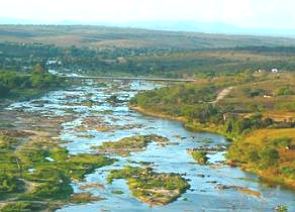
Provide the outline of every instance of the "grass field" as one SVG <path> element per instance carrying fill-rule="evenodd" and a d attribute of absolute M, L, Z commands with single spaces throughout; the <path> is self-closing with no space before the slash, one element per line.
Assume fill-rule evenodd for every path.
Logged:
<path fill-rule="evenodd" d="M 0 25 L 0 69 L 24 71 L 31 70 L 37 63 L 44 64 L 48 61 L 59 61 L 59 64 L 49 65 L 45 68 L 71 73 L 76 72 L 87 75 L 122 76 L 157 76 L 174 78 L 211 77 L 225 75 L 235 75 L 246 71 L 269 70 L 275 68 L 285 71 L 295 71 L 295 39 L 289 38 L 210 34 L 183 32 L 174 32 L 138 29 L 91 26 L 73 26 L 19 25 Z"/>
<path fill-rule="evenodd" d="M 246 136 L 242 139 L 233 143 L 229 150 L 228 156 L 234 163 L 238 164 L 244 169 L 258 173 L 262 178 L 272 183 L 278 183 L 283 184 L 289 187 L 295 188 L 295 149 L 288 149 L 288 145 L 290 147 L 295 146 L 295 128 L 288 129 L 264 129 L 255 131 Z"/>
<path fill-rule="evenodd" d="M 279 183 L 287 186 L 291 188 L 295 188 L 295 107 L 295 75 L 287 72 L 278 74 L 262 72 L 264 73 L 245 74 L 229 77 L 219 77 L 202 81 L 187 85 L 176 85 L 151 91 L 144 92 L 139 94 L 131 101 L 131 105 L 148 114 L 158 115 L 161 117 L 171 117 L 183 121 L 186 127 L 192 130 L 213 132 L 222 134 L 228 137 L 233 142 L 229 149 L 228 158 L 231 164 L 238 165 L 245 169 L 256 173 L 264 179 L 273 183 Z M 226 95 L 219 96 L 227 90 Z"/>
<path fill-rule="evenodd" d="M 74 45 L 78 46 L 107 47 L 117 47 L 132 48 L 145 47 L 149 48 L 153 47 L 162 48 L 178 48 L 189 49 L 212 48 L 228 48 L 250 46 L 295 46 L 295 39 L 287 38 L 262 37 L 254 36 L 234 36 L 215 34 L 210 34 L 187 32 L 174 32 L 138 29 L 130 28 L 123 28 L 96 26 L 71 26 L 37 25 L 0 25 L 0 42 L 19 42 L 30 43 L 34 42 L 64 46 L 69 46 Z"/>

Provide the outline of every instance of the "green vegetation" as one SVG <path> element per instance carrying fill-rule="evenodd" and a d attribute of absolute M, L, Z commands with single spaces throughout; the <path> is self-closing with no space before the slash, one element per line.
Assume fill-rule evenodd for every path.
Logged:
<path fill-rule="evenodd" d="M 81 26 L 0 26 L 0 98 L 29 97 L 62 85 L 64 81 L 46 72 L 49 68 L 62 73 L 73 73 L 109 76 L 143 76 L 197 79 L 196 83 L 175 85 L 141 93 L 131 100 L 131 107 L 149 114 L 181 120 L 188 129 L 217 132 L 226 136 L 233 141 L 228 153 L 228 158 L 233 165 L 238 165 L 247 170 L 257 173 L 266 180 L 295 188 L 295 156 L 294 148 L 295 132 L 295 77 L 292 72 L 295 68 L 295 39 L 243 36 L 211 35 L 192 33 L 162 32 L 144 30 Z M 0 211 L 37 211 L 54 208 L 66 203 L 83 203 L 100 199 L 87 193 L 73 195 L 71 181 L 82 181 L 86 175 L 103 166 L 112 164 L 114 160 L 101 155 L 82 154 L 72 155 L 56 142 L 35 132 L 34 136 L 21 138 L 16 136 L 0 135 L 0 200 L 8 201 Z M 156 173 L 148 168 L 125 167 L 121 170 L 112 170 L 108 178 L 110 183 L 116 179 L 126 179 L 132 192 L 139 200 L 152 205 L 164 205 L 176 199 L 189 188 L 189 184 L 179 174 Z M 165 138 L 153 135 L 124 138 L 116 142 L 106 142 L 96 150 L 104 153 L 126 156 L 133 152 L 142 151 L 153 141 L 163 146 L 169 141 Z M 115 129 L 95 117 L 85 122 L 79 130 L 94 129 L 98 131 L 111 131 Z M 190 154 L 199 164 L 206 164 L 208 160 L 206 152 L 194 150 Z M 107 101 L 112 104 L 123 102 L 114 94 Z M 80 104 L 89 107 L 93 107 L 95 102 L 86 100 Z M 243 192 L 259 195 L 253 191 L 238 188 Z M 271 68 L 277 68 L 280 73 L 270 73 Z M 0 126 L 12 126 L 0 120 Z M 120 194 L 119 190 L 113 193 Z"/>
<path fill-rule="evenodd" d="M 216 97 L 218 92 L 218 87 L 209 85 L 204 87 L 199 86 L 192 84 L 187 85 L 179 85 L 171 87 L 158 89 L 141 93 L 131 100 L 131 103 L 144 109 L 149 107 L 149 111 L 159 112 L 164 113 L 168 115 L 179 117 L 185 116 L 192 119 L 197 117 L 201 119 L 205 119 L 212 115 L 217 113 L 214 107 L 207 102 L 213 101 Z M 201 114 L 200 111 L 204 111 L 205 112 Z"/>
<path fill-rule="evenodd" d="M 102 200 L 102 198 L 95 196 L 94 197 L 91 193 L 87 192 L 83 192 L 85 193 L 78 193 L 71 196 L 70 201 L 71 203 L 78 204 L 83 204 L 92 202 Z"/>
<path fill-rule="evenodd" d="M 24 201 L 18 201 L 20 202 L 15 202 L 6 204 L 2 209 L 1 207 L 1 212 L 16 212 L 33 211 L 41 211 L 45 209 L 46 209 L 47 206 L 41 203 L 32 203 Z M 52 209 L 53 211 L 53 208 Z"/>
<path fill-rule="evenodd" d="M 7 97 L 25 97 L 35 95 L 40 93 L 51 88 L 55 88 L 61 86 L 61 79 L 50 74 L 44 71 L 41 71 L 37 64 L 37 70 L 28 75 L 28 74 L 21 73 L 13 71 L 0 71 L 0 98 Z"/>
<path fill-rule="evenodd" d="M 180 175 L 176 174 L 154 173 L 151 168 L 146 168 L 132 167 L 128 166 L 123 169 L 119 170 L 112 170 L 108 177 L 108 182 L 112 183 L 113 180 L 118 179 L 126 179 L 128 183 L 129 188 L 132 192 L 135 197 L 144 202 L 151 205 L 164 205 L 170 203 L 176 199 L 189 188 L 189 184 Z"/>
<path fill-rule="evenodd" d="M 195 161 L 196 161 L 200 164 L 202 165 L 206 164 L 208 160 L 207 153 L 202 151 L 195 150 L 191 150 L 190 153 Z"/>
<path fill-rule="evenodd" d="M 137 136 L 127 137 L 115 142 L 105 142 L 100 146 L 96 148 L 96 147 L 93 148 L 98 149 L 99 153 L 112 154 L 117 154 L 125 157 L 130 155 L 130 153 L 135 152 L 143 151 L 147 146 L 152 141 L 156 142 L 161 145 L 165 145 L 168 141 L 168 139 L 164 137 L 156 135 L 144 135 L 142 136 Z"/>
<path fill-rule="evenodd" d="M 37 207 L 41 202 L 43 207 L 50 208 L 54 202 L 61 205 L 69 201 L 73 192 L 71 184 L 72 180 L 83 180 L 86 174 L 93 172 L 95 169 L 112 164 L 115 161 L 100 155 L 81 154 L 75 155 L 70 155 L 66 149 L 59 146 L 58 142 L 43 136 L 39 133 L 33 136 L 22 136 L 22 138 L 17 137 L 18 132 L 15 133 L 11 132 L 9 136 L 6 135 L 0 136 L 0 148 L 1 152 L 0 159 L 0 200 L 6 200 L 12 203 L 5 206 L 3 210 L 7 211 L 15 209 L 21 211 L 28 208 Z"/>
<path fill-rule="evenodd" d="M 268 74 L 259 75 L 249 73 L 232 77 L 221 77 L 214 80 L 205 80 L 187 85 L 179 85 L 157 89 L 156 90 L 140 93 L 130 101 L 131 106 L 135 108 L 151 114 L 171 117 L 184 121 L 187 128 L 197 130 L 213 131 L 223 134 L 230 138 L 238 138 L 252 130 L 273 127 L 277 128 L 284 127 L 293 127 L 294 111 L 292 105 L 295 100 L 295 95 L 288 95 L 288 97 L 276 95 L 276 91 L 278 86 L 286 85 L 287 86 L 295 83 L 295 79 L 294 75 L 285 73 L 280 75 L 280 78 L 274 78 L 276 75 Z M 229 93 L 224 96 L 223 93 Z"/>
<path fill-rule="evenodd" d="M 45 64 L 47 69 L 52 69 L 62 72 L 112 76 L 161 76 L 173 78 L 202 76 L 211 77 L 223 75 L 233 75 L 249 70 L 253 72 L 259 69 L 269 70 L 275 68 L 282 70 L 295 70 L 295 43 L 294 39 L 268 37 L 237 36 L 176 32 L 168 32 L 133 29 L 125 29 L 89 26 L 6 26 L 0 26 L 0 69 L 7 70 L 14 70 L 26 72 L 34 70 L 35 64 Z"/>
<path fill-rule="evenodd" d="M 124 192 L 119 190 L 114 190 L 113 192 L 112 190 L 112 194 L 120 195 L 124 194 Z"/>
<path fill-rule="evenodd" d="M 280 87 L 277 92 L 278 97 L 279 96 L 284 96 L 293 95 L 295 94 L 294 87 L 293 90 L 291 86 L 286 86 L 284 87 Z"/>
<path fill-rule="evenodd" d="M 23 186 L 23 183 L 15 176 L 11 176 L 5 173 L 1 173 L 0 176 L 0 196 L 9 193 L 14 193 L 22 190 Z"/>
<path fill-rule="evenodd" d="M 182 121 L 188 129 L 200 131 L 208 131 L 222 134 L 234 141 L 230 149 L 228 157 L 239 165 L 244 166 L 264 177 L 267 172 L 271 176 L 267 179 L 293 187 L 295 181 L 294 176 L 295 166 L 293 162 L 295 154 L 294 150 L 282 152 L 285 147 L 293 144 L 295 137 L 293 130 L 295 126 L 295 115 L 294 105 L 295 99 L 294 90 L 295 78 L 294 74 L 288 73 L 275 74 L 246 72 L 235 77 L 221 77 L 213 79 L 201 80 L 188 85 L 176 85 L 151 91 L 140 93 L 131 100 L 131 107 L 145 113 L 157 116 L 172 118 Z M 247 142 L 250 137 L 260 132 L 264 130 L 265 134 L 270 136 L 264 138 L 254 137 L 262 144 L 258 146 L 251 142 Z M 195 160 L 201 163 L 206 162 L 204 153 L 196 151 L 191 153 Z M 291 129 L 289 135 L 283 133 L 285 129 Z M 282 156 L 288 154 L 288 159 Z M 278 132 L 276 136 L 271 133 Z"/>
<path fill-rule="evenodd" d="M 47 25 L 0 25 L 0 42 L 14 42 L 24 44 L 33 44 L 39 47 L 38 49 L 42 49 L 42 43 L 48 45 L 48 51 L 38 53 L 41 54 L 55 55 L 59 53 L 52 44 L 64 47 L 70 47 L 74 45 L 81 47 L 88 47 L 108 48 L 120 47 L 127 50 L 132 49 L 136 52 L 136 49 L 147 49 L 153 47 L 172 49 L 203 49 L 210 48 L 214 49 L 219 48 L 231 48 L 238 47 L 242 49 L 249 46 L 253 46 L 254 50 L 258 52 L 265 48 L 277 48 L 281 46 L 285 46 L 288 52 L 292 51 L 291 47 L 295 44 L 294 39 L 269 37 L 224 35 L 218 34 L 211 34 L 187 32 L 180 32 L 162 31 L 139 29 L 110 27 L 94 26 Z"/>
<path fill-rule="evenodd" d="M 78 154 L 80 155 L 75 155 L 69 158 L 67 162 L 69 164 L 65 164 L 63 168 L 68 169 L 69 175 L 70 173 L 73 179 L 82 180 L 85 176 L 85 175 L 93 172 L 94 170 L 103 166 L 110 165 L 114 162 L 114 160 L 100 155 Z M 68 167 L 72 167 L 70 169 L 66 168 Z"/>
<path fill-rule="evenodd" d="M 294 148 L 295 144 L 295 131 L 293 127 L 289 129 L 265 129 L 256 131 L 248 135 L 248 136 L 241 140 L 234 142 L 231 146 L 228 153 L 228 158 L 230 158 L 232 164 L 236 164 L 249 171 L 252 171 L 257 173 L 263 178 L 270 182 L 272 182 L 284 184 L 290 187 L 295 188 L 295 156 Z"/>
<path fill-rule="evenodd" d="M 288 212 L 288 206 L 284 205 L 278 205 L 275 209 L 275 211 L 280 212 Z"/>

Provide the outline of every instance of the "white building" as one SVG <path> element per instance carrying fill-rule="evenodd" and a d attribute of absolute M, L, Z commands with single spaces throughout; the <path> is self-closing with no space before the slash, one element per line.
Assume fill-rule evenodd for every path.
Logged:
<path fill-rule="evenodd" d="M 60 65 L 63 63 L 61 61 L 55 60 L 48 60 L 46 63 L 46 65 Z"/>
<path fill-rule="evenodd" d="M 273 73 L 278 73 L 280 71 L 276 68 L 274 68 L 270 71 Z"/>

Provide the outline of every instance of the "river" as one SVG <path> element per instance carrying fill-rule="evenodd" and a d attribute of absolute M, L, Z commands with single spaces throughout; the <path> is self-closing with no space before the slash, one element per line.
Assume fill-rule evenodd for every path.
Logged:
<path fill-rule="evenodd" d="M 94 203 L 77 205 L 67 205 L 57 211 L 59 212 L 126 211 L 130 212 L 135 211 L 210 211 L 271 211 L 278 205 L 283 204 L 288 206 L 289 211 L 295 211 L 295 193 L 278 186 L 272 187 L 260 182 L 256 176 L 228 166 L 223 163 L 225 152 L 220 152 L 209 155 L 211 164 L 204 166 L 196 164 L 186 149 L 205 145 L 212 146 L 229 144 L 225 138 L 216 134 L 191 132 L 185 129 L 181 123 L 142 115 L 128 108 L 128 100 L 138 92 L 164 86 L 164 84 L 140 81 L 109 81 L 105 87 L 90 80 L 78 86 L 74 86 L 68 89 L 50 92 L 46 95 L 38 99 L 39 103 L 35 100 L 15 103 L 9 106 L 10 110 L 22 110 L 33 113 L 39 116 L 58 116 L 71 115 L 75 118 L 69 122 L 64 122 L 59 136 L 71 154 L 95 151 L 91 147 L 100 145 L 106 141 L 116 141 L 127 136 L 155 134 L 167 137 L 170 143 L 164 147 L 151 143 L 145 151 L 133 153 L 128 157 L 112 156 L 119 160 L 112 165 L 98 169 L 93 173 L 86 176 L 85 182 L 73 183 L 75 192 L 80 192 L 80 186 L 84 184 L 95 183 L 103 184 L 103 188 L 89 188 L 88 191 L 105 199 Z M 156 172 L 178 173 L 183 175 L 188 181 L 191 186 L 189 190 L 174 202 L 165 206 L 150 207 L 133 197 L 124 180 L 116 180 L 111 184 L 105 183 L 109 170 L 122 168 L 126 165 L 137 166 L 143 162 L 149 162 Z M 82 130 L 77 130 L 85 119 L 89 117 L 100 120 L 110 126 L 115 126 L 111 131 L 99 131 L 94 129 Z M 237 186 L 247 188 L 261 193 L 260 197 L 247 194 L 234 189 L 218 189 L 218 185 Z M 106 101 L 111 95 L 116 95 L 121 102 L 113 104 Z M 94 103 L 90 106 L 81 103 L 90 100 Z M 113 194 L 118 190 L 124 194 Z"/>

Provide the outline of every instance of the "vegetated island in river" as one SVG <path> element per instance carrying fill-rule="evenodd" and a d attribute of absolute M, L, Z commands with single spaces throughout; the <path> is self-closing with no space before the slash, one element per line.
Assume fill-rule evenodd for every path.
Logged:
<path fill-rule="evenodd" d="M 11 116 L 12 114 L 3 115 L 0 124 L 0 147 L 1 151 L 0 194 L 0 205 L 1 211 L 53 211 L 66 204 L 76 204 L 87 203 L 103 199 L 88 192 L 74 193 L 71 183 L 75 181 L 80 181 L 84 179 L 85 175 L 94 171 L 95 169 L 112 164 L 115 160 L 100 154 L 86 154 L 70 155 L 66 148 L 59 146 L 61 142 L 57 139 L 60 129 L 60 124 L 66 120 L 70 121 L 73 117 L 69 116 L 55 117 L 36 117 L 21 111 Z M 189 188 L 189 184 L 180 175 L 159 173 L 154 172 L 148 168 L 126 168 L 121 170 L 113 170 L 109 177 L 114 179 L 119 177 L 118 173 L 126 173 L 120 177 L 127 179 L 130 188 L 136 197 L 140 200 L 151 205 L 164 205 L 176 199 Z M 1 81 L 6 90 L 2 97 L 15 100 L 22 96 L 22 91 L 19 87 L 20 81 L 29 83 L 23 88 L 28 95 L 25 97 L 31 97 L 41 92 L 42 88 L 46 90 L 51 87 L 58 86 L 58 81 L 54 82 L 55 77 L 47 73 L 35 71 L 30 75 L 24 75 L 13 72 L 2 72 L 0 83 Z M 124 138 L 117 142 L 106 142 L 97 150 L 102 151 L 106 154 L 117 154 L 123 156 L 127 156 L 132 152 L 143 151 L 150 142 L 155 142 L 159 145 L 164 146 L 168 143 L 168 138 L 152 134 Z M 26 126 L 21 127 L 14 123 L 8 126 L 6 123 L 11 122 L 20 116 L 26 119 Z M 87 120 L 86 126 L 95 124 L 101 126 L 100 120 L 94 121 L 90 116 Z M 134 182 L 128 176 L 136 173 L 138 177 Z M 50 80 L 40 80 L 47 76 L 49 76 Z M 32 84 L 34 78 L 39 79 Z M 42 100 L 37 103 L 42 105 Z M 38 123 L 37 128 L 33 127 Z M 127 127 L 137 127 L 128 125 Z M 40 83 L 37 87 L 36 82 Z M 144 182 L 148 182 L 147 186 Z"/>
<path fill-rule="evenodd" d="M 153 141 L 162 146 L 166 145 L 168 141 L 168 139 L 162 136 L 154 135 L 138 135 L 140 136 L 135 136 L 127 137 L 123 138 L 118 141 L 114 142 L 104 142 L 101 146 L 95 147 L 92 148 L 97 150 L 100 154 L 117 154 L 124 157 L 128 156 L 133 152 L 137 152 L 144 151 L 148 144 L 152 142 Z"/>
<path fill-rule="evenodd" d="M 108 182 L 111 183 L 116 179 L 123 179 L 127 180 L 127 184 L 133 195 L 141 201 L 152 206 L 159 205 L 165 205 L 175 200 L 179 197 L 190 187 L 187 181 L 181 175 L 172 173 L 158 173 L 154 172 L 151 168 L 147 167 L 143 168 L 137 167 L 127 166 L 122 169 L 112 170 L 108 176 Z M 111 155 L 116 154 L 125 157 L 129 156 L 132 152 L 144 151 L 148 144 L 155 141 L 158 145 L 165 146 L 169 140 L 165 137 L 152 134 L 150 135 L 143 135 L 127 137 L 123 138 L 118 141 L 114 142 L 104 142 L 101 146 L 93 147 L 95 149 L 101 154 Z"/>
<path fill-rule="evenodd" d="M 131 190 L 133 195 L 143 202 L 144 202 L 152 206 L 157 205 L 165 205 L 175 200 L 190 187 L 186 180 L 178 174 L 168 173 L 158 173 L 154 172 L 151 168 L 143 168 L 127 166 L 120 170 L 112 170 L 108 177 L 108 182 L 111 183 L 116 179 L 126 179 L 130 190 Z"/>
<path fill-rule="evenodd" d="M 65 85 L 64 80 L 47 72 L 43 66 L 37 63 L 31 72 L 23 73 L 24 72 L 10 71 L 0 70 L 0 100 L 3 102 L 10 100 L 18 99 L 19 100 L 31 98 L 45 93 L 52 89 L 56 89 L 61 87 Z"/>
<path fill-rule="evenodd" d="M 293 73 L 284 72 L 279 74 L 275 73 L 249 73 L 245 72 L 240 75 L 214 78 L 193 83 L 177 85 L 172 86 L 139 93 L 130 101 L 130 107 L 140 112 L 150 115 L 182 121 L 187 129 L 198 131 L 205 131 L 217 133 L 224 135 L 232 142 L 228 151 L 227 158 L 230 165 L 239 166 L 248 171 L 257 173 L 261 178 L 270 183 L 281 184 L 289 188 L 295 189 L 295 83 L 295 77 Z M 204 157 L 196 157 L 197 160 Z"/>
<path fill-rule="evenodd" d="M 102 155 L 92 154 L 86 154 L 70 155 L 66 148 L 60 146 L 61 141 L 56 139 L 61 129 L 61 123 L 67 120 L 72 120 L 73 117 L 68 116 L 54 117 L 39 117 L 20 111 L 1 111 L 0 130 L 0 148 L 1 152 L 0 157 L 0 210 L 4 212 L 9 211 L 53 211 L 66 204 L 73 203 L 86 203 L 100 200 L 102 197 L 94 196 L 89 192 L 74 193 L 71 183 L 75 181 L 82 181 L 86 175 L 103 166 L 111 165 L 115 160 Z M 6 71 L 0 71 L 0 98 L 3 103 L 0 108 L 6 105 L 5 102 L 13 100 L 33 97 L 54 88 L 55 89 L 61 86 L 62 80 L 46 72 L 38 64 L 31 74 L 25 75 L 21 73 Z M 26 120 L 25 125 L 14 121 L 20 118 Z"/>
<path fill-rule="evenodd" d="M 67 150 L 59 145 L 60 141 L 54 139 L 47 133 L 39 131 L 2 130 L 0 130 L 0 143 L 1 153 L 0 158 L 1 162 L 0 167 L 0 200 L 5 200 L 5 204 L 0 206 L 3 206 L 0 211 L 40 211 L 44 209 L 52 211 L 61 206 L 68 203 L 74 203 L 89 202 L 99 200 L 99 197 L 95 197 L 88 193 L 83 193 L 75 194 L 71 185 L 71 181 L 80 181 L 84 179 L 85 175 L 90 173 L 100 167 L 112 164 L 115 160 L 106 157 L 101 155 L 87 154 L 70 155 Z"/>

